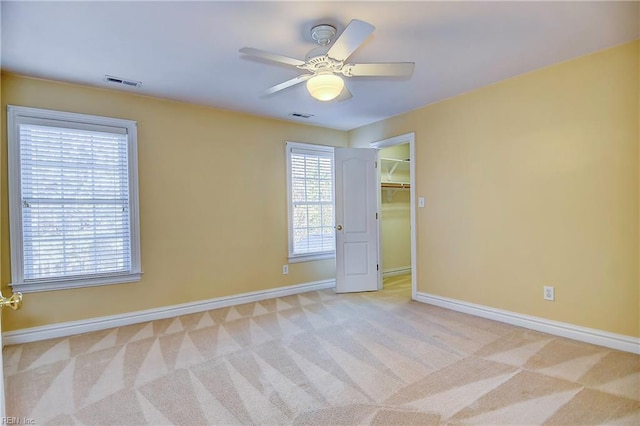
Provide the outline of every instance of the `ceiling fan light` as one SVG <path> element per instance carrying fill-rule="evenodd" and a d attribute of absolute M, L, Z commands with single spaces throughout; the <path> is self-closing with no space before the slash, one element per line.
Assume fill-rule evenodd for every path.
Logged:
<path fill-rule="evenodd" d="M 342 78 L 334 74 L 319 74 L 308 80 L 306 84 L 308 90 L 312 97 L 321 101 L 330 101 L 339 96 L 344 87 L 344 82 Z"/>

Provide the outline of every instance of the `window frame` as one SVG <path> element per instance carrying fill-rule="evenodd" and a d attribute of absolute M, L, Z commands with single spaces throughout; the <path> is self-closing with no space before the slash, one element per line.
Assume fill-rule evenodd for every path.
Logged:
<path fill-rule="evenodd" d="M 140 253 L 139 210 L 137 154 L 137 122 L 131 120 L 11 105 L 7 105 L 9 214 L 11 270 L 12 282 L 9 284 L 13 290 L 25 293 L 116 284 L 139 281 L 142 275 Z M 47 121 L 68 122 L 70 128 L 90 129 L 97 126 L 116 128 L 126 131 L 127 137 L 127 153 L 129 188 L 130 271 L 125 272 L 98 274 L 90 274 L 73 277 L 49 278 L 28 280 L 24 280 L 24 263 L 21 164 L 21 149 L 19 128 L 21 124 L 38 124 L 39 120 L 43 126 Z"/>
<path fill-rule="evenodd" d="M 311 151 L 317 151 L 330 154 L 332 163 L 332 190 L 334 213 L 334 221 L 335 219 L 335 166 L 334 147 L 330 146 L 306 143 L 286 141 L 285 145 L 287 185 L 287 201 L 288 223 L 288 263 L 294 263 L 335 258 L 335 247 L 332 251 L 327 251 L 299 254 L 294 254 L 293 229 L 293 211 L 292 188 L 291 149 L 297 149 Z"/>

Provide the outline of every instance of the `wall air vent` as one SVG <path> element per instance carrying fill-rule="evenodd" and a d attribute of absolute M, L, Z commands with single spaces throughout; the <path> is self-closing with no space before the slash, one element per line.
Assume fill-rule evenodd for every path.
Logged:
<path fill-rule="evenodd" d="M 104 80 L 109 83 L 120 84 L 133 87 L 140 87 L 142 84 L 142 82 L 133 80 L 125 79 L 108 75 L 105 75 L 105 79 Z"/>
<path fill-rule="evenodd" d="M 307 119 L 312 117 L 315 115 L 311 114 L 302 113 L 292 112 L 294 113 L 290 113 L 289 116 L 297 118 L 302 118 Z"/>

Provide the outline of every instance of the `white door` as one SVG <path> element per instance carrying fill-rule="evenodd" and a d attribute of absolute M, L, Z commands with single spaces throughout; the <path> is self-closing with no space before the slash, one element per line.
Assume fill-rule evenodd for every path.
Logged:
<path fill-rule="evenodd" d="M 377 290 L 379 281 L 377 205 L 378 183 L 376 164 L 377 158 L 377 150 L 356 148 L 336 148 L 335 152 L 336 242 L 336 292 L 341 293 L 350 292 L 373 291 Z"/>

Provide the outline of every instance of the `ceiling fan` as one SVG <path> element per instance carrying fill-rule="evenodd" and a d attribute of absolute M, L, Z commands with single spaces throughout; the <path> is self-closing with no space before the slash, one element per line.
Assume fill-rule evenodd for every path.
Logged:
<path fill-rule="evenodd" d="M 414 62 L 368 63 L 349 64 L 345 62 L 360 46 L 376 28 L 372 25 L 360 20 L 352 20 L 333 44 L 329 47 L 336 32 L 335 26 L 325 24 L 314 26 L 311 30 L 311 36 L 321 46 L 310 51 L 304 61 L 286 56 L 257 49 L 246 47 L 239 50 L 243 54 L 293 66 L 307 72 L 294 78 L 274 86 L 266 90 L 265 94 L 271 94 L 306 81 L 307 90 L 315 98 L 322 101 L 329 101 L 333 100 L 344 101 L 353 96 L 346 86 L 342 77 L 408 77 L 412 75 L 415 66 Z"/>

